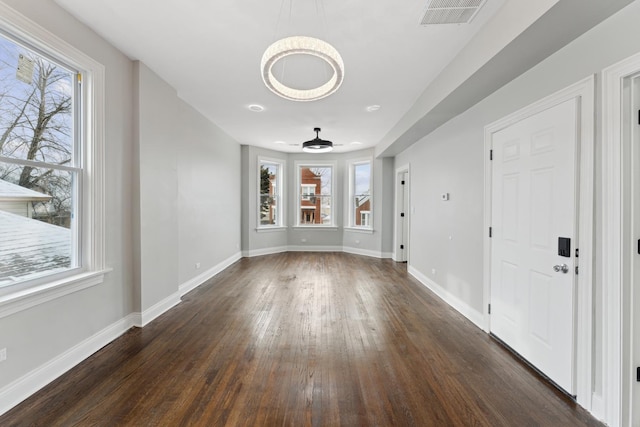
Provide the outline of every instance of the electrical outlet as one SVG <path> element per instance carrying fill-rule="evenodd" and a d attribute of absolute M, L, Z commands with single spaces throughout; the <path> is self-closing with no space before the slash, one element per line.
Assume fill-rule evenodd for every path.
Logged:
<path fill-rule="evenodd" d="M 199 262 L 197 263 L 195 263 L 195 269 L 199 269 L 201 265 Z"/>
<path fill-rule="evenodd" d="M 0 362 L 2 362 L 6 360 L 7 358 L 7 350 L 6 348 L 2 348 L 1 350 L 0 348 Z"/>

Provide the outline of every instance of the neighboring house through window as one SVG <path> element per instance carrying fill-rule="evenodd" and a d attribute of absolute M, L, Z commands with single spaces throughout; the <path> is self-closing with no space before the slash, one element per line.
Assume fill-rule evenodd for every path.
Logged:
<path fill-rule="evenodd" d="M 349 164 L 349 219 L 348 223 L 350 227 L 363 228 L 372 228 L 371 220 L 372 204 L 371 190 L 372 186 L 371 161 L 367 160 L 365 161 L 355 161 Z"/>
<path fill-rule="evenodd" d="M 334 184 L 333 175 L 334 165 L 325 163 L 317 164 L 297 163 L 298 212 L 297 226 L 334 226 L 333 204 Z"/>

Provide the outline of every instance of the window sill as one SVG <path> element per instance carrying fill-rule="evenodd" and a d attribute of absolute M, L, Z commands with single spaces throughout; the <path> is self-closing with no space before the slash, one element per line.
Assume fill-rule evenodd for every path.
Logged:
<path fill-rule="evenodd" d="M 103 283 L 105 274 L 111 271 L 111 268 L 99 271 L 85 272 L 69 277 L 26 289 L 0 296 L 0 319 L 35 306 L 48 302 L 66 295 Z"/>
<path fill-rule="evenodd" d="M 275 232 L 286 231 L 288 227 L 284 226 L 275 226 L 271 227 L 259 227 L 254 230 L 259 233 L 270 232 Z"/>
<path fill-rule="evenodd" d="M 344 231 L 360 233 L 367 234 L 371 234 L 375 233 L 373 228 L 359 227 L 344 227 Z"/>
<path fill-rule="evenodd" d="M 340 228 L 336 226 L 322 225 L 313 225 L 311 226 L 300 225 L 292 227 L 295 230 L 315 230 L 332 231 L 336 231 Z"/>

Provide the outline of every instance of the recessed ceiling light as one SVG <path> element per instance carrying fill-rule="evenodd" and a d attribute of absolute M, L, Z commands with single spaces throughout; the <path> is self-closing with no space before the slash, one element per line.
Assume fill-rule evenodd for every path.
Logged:
<path fill-rule="evenodd" d="M 380 105 L 375 104 L 373 105 L 367 106 L 366 109 L 367 112 L 373 112 L 377 111 L 381 108 Z"/>
<path fill-rule="evenodd" d="M 260 112 L 264 111 L 265 108 L 263 106 L 256 104 L 252 104 L 247 107 L 247 108 L 252 111 L 256 112 Z"/>
<path fill-rule="evenodd" d="M 285 142 L 283 141 L 274 141 L 275 144 L 285 144 Z"/>
<path fill-rule="evenodd" d="M 362 145 L 363 143 L 359 141 L 355 141 L 351 142 L 351 145 Z"/>

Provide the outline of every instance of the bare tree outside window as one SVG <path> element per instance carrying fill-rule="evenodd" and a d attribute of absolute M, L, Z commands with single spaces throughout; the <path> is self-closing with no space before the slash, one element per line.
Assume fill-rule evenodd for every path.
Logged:
<path fill-rule="evenodd" d="M 10 248 L 0 242 L 0 286 L 4 277 L 16 277 L 32 275 L 43 265 L 48 269 L 68 268 L 72 266 L 72 229 L 74 218 L 75 193 L 80 170 L 76 160 L 78 153 L 74 152 L 75 125 L 74 120 L 74 88 L 77 74 L 24 47 L 13 41 L 0 36 L 0 216 L 0 239 L 7 238 L 10 232 L 15 241 Z M 32 245 L 32 254 L 19 246 L 21 241 Z M 48 228 L 33 223 L 33 221 L 49 224 Z M 21 218 L 11 216 L 18 214 Z"/>

